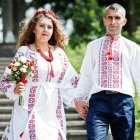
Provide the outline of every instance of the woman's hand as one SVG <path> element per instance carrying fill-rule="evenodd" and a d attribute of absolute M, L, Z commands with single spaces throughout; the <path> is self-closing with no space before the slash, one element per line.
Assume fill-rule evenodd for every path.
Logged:
<path fill-rule="evenodd" d="M 14 93 L 19 95 L 25 91 L 25 87 L 23 83 L 22 82 L 18 82 L 20 83 L 16 84 L 16 86 L 14 90 Z"/>

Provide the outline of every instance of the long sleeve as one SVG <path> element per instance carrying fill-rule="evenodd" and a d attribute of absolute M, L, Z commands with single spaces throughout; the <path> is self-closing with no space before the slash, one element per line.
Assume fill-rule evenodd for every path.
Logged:
<path fill-rule="evenodd" d="M 94 59 L 91 54 L 92 54 L 92 49 L 90 45 L 88 45 L 87 50 L 84 57 L 80 72 L 80 79 L 78 83 L 77 88 L 75 92 L 76 92 L 74 96 L 74 100 L 80 99 L 83 98 L 81 99 L 86 99 L 88 97 L 92 84 L 92 78 L 94 63 Z"/>
<path fill-rule="evenodd" d="M 65 73 L 64 79 L 62 81 L 61 86 L 61 90 L 63 98 L 64 103 L 68 106 L 70 107 L 74 107 L 73 96 L 75 90 L 77 86 L 77 84 L 79 80 L 79 76 L 76 71 L 71 64 L 68 59 L 66 55 L 64 53 L 64 58 L 65 66 L 66 68 L 64 73 Z"/>
<path fill-rule="evenodd" d="M 7 78 L 8 74 L 9 76 L 10 70 L 8 68 L 7 66 L 4 72 L 4 73 L 0 79 L 0 89 L 7 97 L 8 98 L 12 100 L 16 100 L 18 97 L 19 96 L 14 94 L 14 89 L 16 85 L 17 84 L 13 81 L 9 81 Z M 15 55 L 15 57 L 22 56 L 24 56 L 27 50 L 27 47 L 26 46 L 22 46 L 22 48 L 21 46 Z"/>
<path fill-rule="evenodd" d="M 132 69 L 132 75 L 134 82 L 136 86 L 137 92 L 138 90 L 139 98 L 140 96 L 140 75 L 139 77 L 140 73 L 140 61 L 139 63 L 140 57 L 140 47 L 137 45 L 135 45 L 133 57 L 132 62 L 132 67 L 131 65 Z"/>

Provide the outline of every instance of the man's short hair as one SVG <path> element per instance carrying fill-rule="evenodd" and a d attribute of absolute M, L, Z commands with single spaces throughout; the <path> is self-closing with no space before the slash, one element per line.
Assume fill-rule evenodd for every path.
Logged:
<path fill-rule="evenodd" d="M 115 3 L 110 5 L 105 9 L 104 16 L 105 17 L 108 11 L 111 10 L 120 11 L 121 12 L 123 17 L 125 18 L 126 14 L 126 9 L 125 11 L 124 7 L 117 3 Z"/>

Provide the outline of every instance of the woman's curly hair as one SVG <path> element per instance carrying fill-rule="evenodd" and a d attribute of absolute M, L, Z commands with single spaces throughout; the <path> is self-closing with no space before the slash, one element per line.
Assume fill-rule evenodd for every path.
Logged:
<path fill-rule="evenodd" d="M 64 49 L 64 47 L 68 42 L 68 38 L 63 32 L 62 24 L 61 24 L 59 19 L 58 18 L 52 11 L 48 10 L 49 11 L 45 10 L 41 10 L 39 11 L 40 10 L 36 11 L 33 17 L 29 19 L 26 19 L 20 22 L 20 28 L 18 38 L 17 44 L 17 48 L 21 47 L 19 46 L 27 45 L 31 44 L 35 42 L 35 34 L 33 33 L 34 27 L 35 29 L 36 24 L 40 18 L 45 17 L 51 19 L 53 23 L 53 33 L 49 41 L 49 44 L 55 46 L 56 48 L 56 46 L 61 48 Z"/>

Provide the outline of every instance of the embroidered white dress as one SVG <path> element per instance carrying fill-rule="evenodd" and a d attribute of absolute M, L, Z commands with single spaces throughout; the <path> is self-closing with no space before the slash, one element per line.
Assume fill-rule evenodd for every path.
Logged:
<path fill-rule="evenodd" d="M 89 99 L 91 95 L 98 92 L 102 90 L 110 90 L 117 91 L 121 93 L 130 95 L 130 96 L 134 97 L 135 93 L 135 89 L 133 83 L 134 81 L 139 94 L 140 96 L 140 78 L 139 74 L 140 70 L 140 47 L 135 43 L 131 41 L 120 35 L 116 36 L 112 41 L 111 37 L 107 36 L 100 38 L 89 43 L 87 49 L 82 65 L 80 72 L 80 79 L 77 86 L 74 96 L 75 101 L 84 97 L 85 99 L 88 95 L 88 99 Z M 112 59 L 109 59 L 110 55 L 112 56 Z M 109 55 L 109 50 L 111 50 L 111 51 Z"/>
<path fill-rule="evenodd" d="M 4 92 L 4 93 L 9 99 L 14 100 L 14 106 L 12 112 L 12 117 L 9 126 L 5 130 L 2 140 L 66 140 L 66 125 L 64 109 L 63 105 L 63 101 L 70 106 L 74 106 L 72 101 L 73 91 L 76 86 L 78 81 L 78 77 L 76 72 L 68 60 L 64 52 L 61 48 L 56 48 L 53 54 L 54 59 L 51 63 L 54 71 L 55 77 L 51 78 L 49 73 L 51 69 L 50 63 L 43 59 L 38 52 L 31 51 L 27 46 L 23 46 L 19 48 L 15 56 L 25 56 L 28 58 L 33 58 L 37 60 L 37 63 L 33 72 L 35 76 L 27 78 L 28 82 L 25 87 L 25 91 L 23 95 L 24 97 L 24 106 L 18 106 L 18 100 L 19 96 L 14 94 L 13 90 L 15 86 L 15 83 L 7 80 L 6 78 L 9 72 L 7 67 L 0 81 L 0 90 Z"/>

